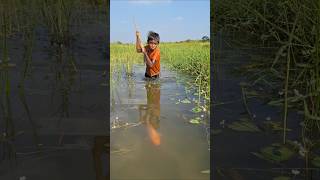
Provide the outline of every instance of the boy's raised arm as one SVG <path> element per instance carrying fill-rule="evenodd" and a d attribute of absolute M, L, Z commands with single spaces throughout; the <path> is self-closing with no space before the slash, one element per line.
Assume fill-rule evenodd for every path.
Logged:
<path fill-rule="evenodd" d="M 143 52 L 142 49 L 144 48 L 142 43 L 141 40 L 140 36 L 141 38 L 141 36 L 139 31 L 136 31 L 136 51 L 139 53 Z"/>

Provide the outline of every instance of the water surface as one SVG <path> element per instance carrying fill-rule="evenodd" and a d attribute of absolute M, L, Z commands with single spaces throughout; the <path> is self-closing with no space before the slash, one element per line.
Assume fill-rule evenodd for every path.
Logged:
<path fill-rule="evenodd" d="M 111 87 L 113 96 L 111 98 L 111 115 L 111 179 L 209 179 L 209 174 L 203 171 L 210 170 L 210 154 L 208 142 L 208 123 L 209 118 L 207 113 L 194 113 L 190 111 L 194 107 L 194 103 L 186 104 L 176 103 L 186 98 L 192 99 L 192 96 L 185 93 L 185 89 L 182 82 L 178 84 L 179 75 L 162 66 L 161 77 L 157 80 L 148 80 L 144 78 L 145 67 L 141 65 L 133 65 L 133 75 L 127 76 L 124 72 L 120 81 L 118 81 Z M 189 122 L 193 117 L 202 117 L 203 121 L 207 124 L 194 125 Z"/>

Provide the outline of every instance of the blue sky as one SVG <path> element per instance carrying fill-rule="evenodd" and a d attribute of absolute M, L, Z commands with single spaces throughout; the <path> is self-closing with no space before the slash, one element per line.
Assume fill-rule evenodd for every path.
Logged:
<path fill-rule="evenodd" d="M 111 42 L 121 41 L 122 42 L 131 43 L 135 42 L 135 35 L 134 20 L 142 36 L 142 40 L 145 41 L 148 31 L 152 30 L 160 34 L 160 41 L 165 42 L 180 41 L 190 39 L 200 39 L 204 36 L 210 36 L 210 0 L 110 0 L 110 38 Z"/>

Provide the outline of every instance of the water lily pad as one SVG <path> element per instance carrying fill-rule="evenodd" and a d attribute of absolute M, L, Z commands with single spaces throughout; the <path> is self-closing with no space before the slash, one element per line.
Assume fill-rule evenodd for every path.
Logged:
<path fill-rule="evenodd" d="M 227 126 L 230 128 L 237 131 L 255 132 L 259 132 L 260 131 L 259 129 L 252 121 L 248 120 L 239 120 L 241 121 L 236 121 L 229 125 Z"/>
<path fill-rule="evenodd" d="M 253 154 L 260 158 L 268 161 L 273 162 L 279 163 L 283 161 L 289 160 L 295 153 L 292 149 L 287 147 L 287 146 L 276 143 L 275 143 L 270 146 L 265 147 L 260 150 L 260 153 L 257 153 L 253 152 Z"/>
<path fill-rule="evenodd" d="M 188 104 L 192 102 L 190 100 L 186 98 L 187 99 L 182 100 L 181 103 Z"/>
<path fill-rule="evenodd" d="M 317 156 L 313 158 L 312 163 L 314 166 L 319 167 L 320 167 L 320 156 Z"/>
<path fill-rule="evenodd" d="M 273 180 L 290 180 L 290 177 L 284 176 L 280 176 L 273 178 Z"/>
<path fill-rule="evenodd" d="M 199 117 L 197 117 L 192 119 L 189 121 L 189 122 L 193 124 L 200 124 L 201 120 Z"/>
<path fill-rule="evenodd" d="M 194 107 L 191 111 L 195 113 L 197 113 L 202 112 L 202 108 L 201 108 L 197 106 L 198 107 Z"/>

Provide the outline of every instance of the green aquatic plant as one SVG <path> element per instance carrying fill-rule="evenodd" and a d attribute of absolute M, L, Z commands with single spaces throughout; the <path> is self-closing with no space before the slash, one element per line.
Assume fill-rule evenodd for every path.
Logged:
<path fill-rule="evenodd" d="M 181 103 L 188 104 L 192 103 L 191 102 L 190 100 L 186 98 L 187 99 L 182 100 Z"/>
<path fill-rule="evenodd" d="M 191 119 L 189 122 L 192 124 L 200 124 L 201 122 L 201 118 L 199 117 L 198 117 Z"/>
<path fill-rule="evenodd" d="M 202 108 L 199 106 L 197 106 L 191 109 L 191 111 L 195 113 L 199 113 L 202 112 Z"/>
<path fill-rule="evenodd" d="M 294 151 L 290 148 L 288 146 L 276 143 L 266 147 L 261 148 L 259 153 L 253 152 L 251 153 L 258 157 L 265 160 L 276 163 L 279 163 L 288 160 L 294 156 L 295 155 L 295 151 Z"/>
<path fill-rule="evenodd" d="M 227 126 L 230 127 L 228 128 L 235 130 L 235 131 L 252 132 L 259 132 L 260 130 L 251 120 L 245 119 L 247 120 L 243 120 L 235 121 Z"/>
<path fill-rule="evenodd" d="M 265 127 L 267 130 L 269 129 L 273 131 L 282 131 L 284 130 L 282 125 L 281 122 L 271 121 L 264 121 L 263 123 Z M 286 127 L 286 131 L 292 131 L 291 129 L 287 128 Z"/>

